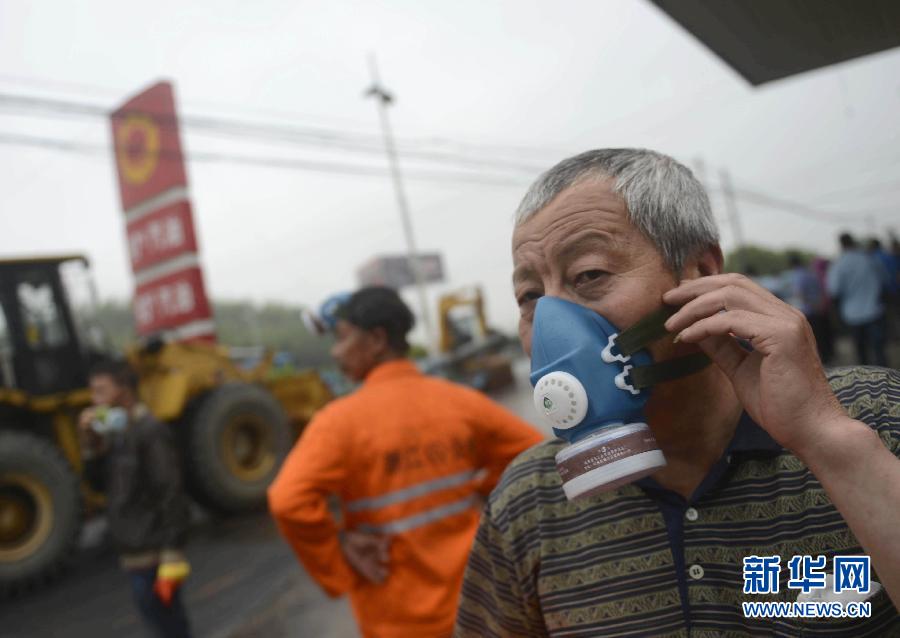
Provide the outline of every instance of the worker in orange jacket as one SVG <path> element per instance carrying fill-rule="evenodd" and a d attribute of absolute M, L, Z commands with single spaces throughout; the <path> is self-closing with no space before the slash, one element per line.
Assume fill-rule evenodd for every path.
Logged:
<path fill-rule="evenodd" d="M 407 356 L 406 336 L 413 324 L 412 314 L 393 289 L 373 287 L 356 292 L 336 309 L 335 344 L 331 352 L 348 378 L 363 382 L 357 391 L 326 406 L 309 424 L 268 491 L 270 509 L 280 529 L 307 570 L 331 597 L 347 593 L 363 635 L 367 638 L 433 638 L 451 636 L 462 577 L 479 518 L 480 505 L 512 458 L 543 438 L 534 428 L 476 391 L 420 373 Z M 327 499 L 333 493 L 340 498 L 342 524 L 334 521 Z"/>

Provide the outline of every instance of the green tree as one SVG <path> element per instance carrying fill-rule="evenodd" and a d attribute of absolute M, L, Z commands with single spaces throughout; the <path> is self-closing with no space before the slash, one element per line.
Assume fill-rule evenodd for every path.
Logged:
<path fill-rule="evenodd" d="M 746 245 L 726 254 L 724 268 L 726 272 L 738 272 L 757 275 L 777 275 L 788 268 L 788 256 L 792 253 L 799 253 L 806 263 L 814 257 L 815 253 L 795 248 L 776 250 L 756 245 Z"/>
<path fill-rule="evenodd" d="M 308 333 L 300 318 L 301 307 L 292 305 L 271 303 L 260 306 L 244 301 L 226 301 L 213 301 L 213 308 L 219 342 L 232 346 L 260 346 L 276 351 L 283 351 L 291 354 L 300 367 L 315 367 L 331 365 L 330 355 L 331 339 Z M 113 346 L 121 351 L 135 341 L 134 321 L 130 304 L 120 300 L 106 300 L 97 307 L 97 320 L 109 337 Z"/>

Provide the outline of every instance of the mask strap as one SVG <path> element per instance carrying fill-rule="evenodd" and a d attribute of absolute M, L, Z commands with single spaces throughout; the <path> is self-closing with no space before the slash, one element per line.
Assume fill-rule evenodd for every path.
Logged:
<path fill-rule="evenodd" d="M 692 354 L 648 365 L 634 367 L 629 371 L 630 385 L 639 390 L 661 383 L 690 375 L 700 371 L 712 362 L 702 351 Z"/>
<path fill-rule="evenodd" d="M 643 366 L 631 367 L 628 375 L 631 386 L 638 390 L 696 373 L 711 363 L 710 359 L 701 351 L 693 354 Z M 616 345 L 622 356 L 630 356 L 653 342 L 669 334 L 664 325 L 666 320 L 678 311 L 678 307 L 664 305 L 657 310 L 647 315 L 627 329 L 622 331 L 616 338 Z"/>
<path fill-rule="evenodd" d="M 671 306 L 662 306 L 661 308 L 647 315 L 625 330 L 619 333 L 616 339 L 616 345 L 620 353 L 625 356 L 629 356 L 668 334 L 664 326 L 666 320 L 677 312 L 678 308 Z"/>

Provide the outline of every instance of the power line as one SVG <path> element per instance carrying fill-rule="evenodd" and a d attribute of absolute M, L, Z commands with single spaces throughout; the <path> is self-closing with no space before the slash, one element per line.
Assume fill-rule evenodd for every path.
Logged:
<path fill-rule="evenodd" d="M 800 217 L 817 221 L 838 224 L 856 223 L 864 216 L 891 214 L 897 212 L 887 208 L 857 210 L 852 214 L 842 214 L 819 210 L 804 204 L 773 196 L 763 192 L 743 187 L 734 187 L 733 192 L 735 197 L 746 202 L 756 204 L 768 208 L 782 211 Z M 720 188 L 710 188 L 709 190 L 722 193 L 724 189 Z"/>
<path fill-rule="evenodd" d="M 816 199 L 821 199 L 839 197 L 863 197 L 880 196 L 900 190 L 900 181 L 895 178 L 890 180 L 857 185 L 816 194 Z M 898 212 L 900 212 L 900 206 L 898 206 Z"/>
<path fill-rule="evenodd" d="M 375 135 L 314 127 L 290 126 L 252 122 L 201 115 L 186 114 L 179 117 L 172 114 L 143 110 L 129 110 L 128 114 L 138 114 L 152 117 L 159 127 L 176 128 L 182 123 L 186 128 L 215 135 L 224 135 L 278 143 L 308 145 L 380 155 L 383 151 L 379 137 Z M 125 116 L 121 111 L 112 113 L 106 108 L 98 104 L 50 98 L 0 93 L 0 105 L 8 111 L 18 109 L 29 115 L 67 116 L 101 118 Z M 400 148 L 405 157 L 428 162 L 449 163 L 472 167 L 483 167 L 534 174 L 544 170 L 545 166 L 498 158 L 466 156 L 440 149 L 434 150 L 408 143 Z"/>
<path fill-rule="evenodd" d="M 237 137 L 261 142 L 306 146 L 379 155 L 383 153 L 382 141 L 378 135 L 307 126 L 289 126 L 191 114 L 178 117 L 170 113 L 142 111 L 139 113 L 151 116 L 161 127 L 175 127 L 182 123 L 185 127 L 204 134 Z M 474 149 L 478 147 L 441 138 L 430 138 L 431 148 L 408 142 L 397 147 L 404 157 L 420 161 L 455 165 L 476 170 L 487 168 L 533 175 L 544 170 L 543 166 L 493 157 L 472 157 L 434 148 L 434 144 Z M 224 162 L 280 168 L 358 175 L 388 175 L 387 171 L 375 166 L 274 157 L 200 152 L 190 154 L 190 159 L 203 162 Z M 857 210 L 852 214 L 840 214 L 819 210 L 804 204 L 773 196 L 754 189 L 735 187 L 734 196 L 740 200 L 779 210 L 804 218 L 836 224 L 857 222 L 861 216 L 896 214 L 895 210 L 885 208 Z M 107 119 L 112 114 L 106 107 L 93 103 L 52 98 L 0 93 L 0 108 L 24 110 L 28 114 L 86 117 Z M 465 181 L 471 183 L 519 185 L 523 182 L 504 175 L 488 175 L 463 172 L 417 171 L 409 172 L 412 179 Z M 58 139 L 6 134 L 1 143 L 52 148 L 74 152 L 109 152 L 109 147 L 91 147 Z M 510 151 L 525 152 L 528 147 L 509 146 Z M 505 147 L 493 146 L 495 151 Z"/>
<path fill-rule="evenodd" d="M 390 175 L 386 169 L 372 165 L 317 161 L 308 159 L 242 155 L 214 152 L 192 152 L 188 154 L 164 150 L 159 150 L 158 157 L 164 161 L 194 161 L 212 163 L 225 163 L 348 175 L 384 177 Z M 109 145 L 91 144 L 58 138 L 42 137 L 0 132 L 0 145 L 31 147 L 89 155 L 104 155 L 111 156 L 115 148 Z M 527 182 L 504 176 L 488 176 L 457 171 L 435 171 L 416 170 L 407 172 L 409 177 L 420 180 L 442 182 L 463 182 L 476 184 L 520 187 Z M 118 150 L 126 150 L 122 147 Z"/>
<path fill-rule="evenodd" d="M 390 175 L 387 170 L 379 166 L 318 161 L 306 159 L 210 152 L 177 153 L 161 149 L 158 156 L 165 161 L 192 161 L 208 163 L 223 163 L 347 175 L 384 177 Z M 818 210 L 802 204 L 743 187 L 734 188 L 734 194 L 738 199 L 805 218 L 836 224 L 857 223 L 861 216 L 896 214 L 896 210 L 884 208 L 860 210 L 851 215 L 844 215 Z M 114 149 L 112 145 L 94 144 L 64 139 L 25 135 L 0 131 L 0 145 L 9 145 L 40 148 L 90 155 L 110 155 Z M 460 171 L 430 171 L 418 169 L 407 171 L 411 179 L 439 182 L 459 182 L 475 184 L 503 186 L 525 186 L 529 181 L 508 176 L 479 174 Z M 711 188 L 708 190 L 721 192 L 721 188 Z"/>
<path fill-rule="evenodd" d="M 542 158 L 548 156 L 556 157 L 571 154 L 572 149 L 568 148 L 537 146 L 496 142 L 472 142 L 468 140 L 451 139 L 443 136 L 397 138 L 398 147 L 402 149 L 408 146 L 446 147 L 456 151 L 473 152 L 493 152 L 512 155 L 518 159 L 524 154 L 537 155 Z M 194 100 L 179 100 L 189 106 L 193 105 L 225 112 L 241 113 L 281 120 L 297 121 L 303 119 L 338 122 L 345 126 L 367 126 L 361 120 L 303 113 L 289 110 L 266 108 L 207 100 Z M 7 74 L 0 74 L 0 83 L 4 82 L 43 89 L 94 96 L 102 94 L 117 98 L 129 94 L 130 90 L 99 85 Z M 354 131 L 364 135 L 377 136 L 374 132 Z"/>

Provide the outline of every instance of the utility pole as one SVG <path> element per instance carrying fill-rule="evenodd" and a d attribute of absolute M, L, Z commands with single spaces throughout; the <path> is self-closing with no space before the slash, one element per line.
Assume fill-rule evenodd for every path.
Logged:
<path fill-rule="evenodd" d="M 388 116 L 388 107 L 393 103 L 393 96 L 381 85 L 374 53 L 368 56 L 372 85 L 364 92 L 364 97 L 372 97 L 376 99 L 383 137 L 392 177 L 407 248 L 407 257 L 417 291 L 420 308 L 420 315 L 423 321 L 427 343 L 427 350 L 432 351 L 435 341 L 425 288 L 425 283 L 415 242 L 408 204 L 403 185 L 398 156 L 395 146 Z"/>
<path fill-rule="evenodd" d="M 742 227 L 740 221 L 739 213 L 730 175 L 727 169 L 721 169 L 720 174 L 721 188 L 725 202 L 726 209 L 732 229 L 732 233 L 736 244 L 736 253 L 735 266 L 741 272 L 745 266 L 743 257 L 740 251 L 744 246 L 744 241 Z"/>

